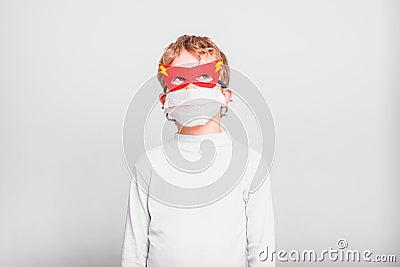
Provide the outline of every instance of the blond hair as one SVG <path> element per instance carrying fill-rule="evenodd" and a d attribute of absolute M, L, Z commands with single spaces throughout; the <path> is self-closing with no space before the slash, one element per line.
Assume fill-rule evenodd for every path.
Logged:
<path fill-rule="evenodd" d="M 220 75 L 220 80 L 227 86 L 229 86 L 230 76 L 230 71 L 227 58 L 225 54 L 217 47 L 215 43 L 209 39 L 211 38 L 192 35 L 183 35 L 178 37 L 176 41 L 168 45 L 159 61 L 160 64 L 170 65 L 180 54 L 184 49 L 196 56 L 200 62 L 202 55 L 215 55 L 217 61 L 221 59 L 223 63 Z M 157 78 L 163 89 L 165 87 L 165 83 L 160 72 L 157 73 Z"/>

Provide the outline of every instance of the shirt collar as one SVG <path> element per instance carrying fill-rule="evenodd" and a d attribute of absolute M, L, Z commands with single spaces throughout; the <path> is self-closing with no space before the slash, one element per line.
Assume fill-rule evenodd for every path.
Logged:
<path fill-rule="evenodd" d="M 174 140 L 180 143 L 185 144 L 198 144 L 200 143 L 204 140 L 209 140 L 213 142 L 215 146 L 226 146 L 231 144 L 231 140 L 229 134 L 225 131 L 220 131 L 222 132 L 208 134 L 198 135 L 192 135 L 180 134 L 176 132 L 174 134 Z"/>

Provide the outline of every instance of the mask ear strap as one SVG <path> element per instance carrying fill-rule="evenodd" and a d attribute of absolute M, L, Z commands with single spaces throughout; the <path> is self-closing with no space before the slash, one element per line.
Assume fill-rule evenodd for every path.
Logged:
<path fill-rule="evenodd" d="M 227 85 L 220 80 L 218 80 L 218 84 L 220 84 L 222 88 L 227 88 Z"/>

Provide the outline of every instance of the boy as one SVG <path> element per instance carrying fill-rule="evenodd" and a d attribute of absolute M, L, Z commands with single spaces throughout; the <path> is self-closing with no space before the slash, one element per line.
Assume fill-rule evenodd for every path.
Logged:
<path fill-rule="evenodd" d="M 166 180 L 181 187 L 196 187 L 207 186 L 224 173 L 232 151 L 232 142 L 227 132 L 222 129 L 220 122 L 223 110 L 227 111 L 233 92 L 228 88 L 230 76 L 228 61 L 224 53 L 207 37 L 183 35 L 168 46 L 160 60 L 158 78 L 164 92 L 160 94 L 159 99 L 168 119 L 176 124 L 178 131 L 166 147 L 176 150 L 192 163 L 202 157 L 203 150 L 200 145 L 204 140 L 211 140 L 215 147 L 215 157 L 206 175 L 202 173 L 180 172 L 168 166 L 165 152 L 161 146 L 148 152 L 148 156 L 155 162 L 154 166 L 147 166 L 140 159 L 135 166 L 134 176 L 137 180 L 146 181 L 147 190 L 142 190 L 135 180 L 131 180 L 127 217 L 121 262 L 122 267 L 181 267 L 192 267 L 196 266 L 213 267 L 275 266 L 274 262 L 260 260 L 266 245 L 270 251 L 275 249 L 274 220 L 269 176 L 254 194 L 246 194 L 252 179 L 251 173 L 241 179 L 229 193 L 210 204 L 192 208 L 185 208 L 168 205 L 153 198 L 151 193 L 152 177 L 156 172 L 161 173 Z M 249 149 L 249 169 L 257 169 L 253 163 L 260 155 Z M 194 204 L 196 199 L 187 199 Z"/>

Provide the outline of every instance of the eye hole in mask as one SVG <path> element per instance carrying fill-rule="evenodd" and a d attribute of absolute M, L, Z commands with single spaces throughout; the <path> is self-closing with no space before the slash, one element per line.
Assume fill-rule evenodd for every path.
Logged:
<path fill-rule="evenodd" d="M 196 77 L 195 80 L 199 82 L 204 82 L 208 83 L 212 81 L 213 79 L 210 75 L 206 74 L 203 74 Z M 181 77 L 176 77 L 171 80 L 171 84 L 175 85 L 179 85 L 183 84 L 186 80 L 185 78 Z"/>
<path fill-rule="evenodd" d="M 182 77 L 176 77 L 172 79 L 171 84 L 176 85 L 178 85 L 183 84 L 186 79 Z"/>
<path fill-rule="evenodd" d="M 210 75 L 206 74 L 202 74 L 204 75 L 201 75 L 197 77 L 196 76 L 196 80 L 198 80 L 200 82 L 211 82 L 213 79 Z"/>

